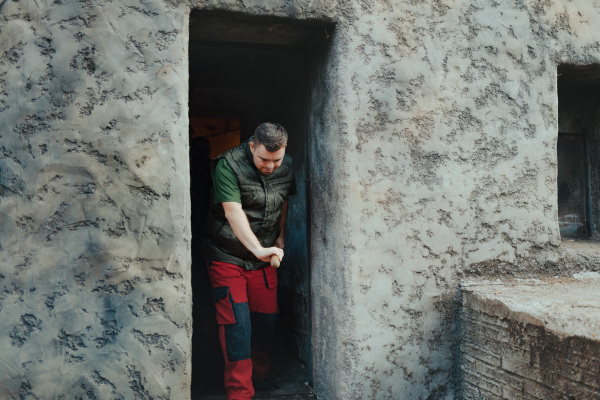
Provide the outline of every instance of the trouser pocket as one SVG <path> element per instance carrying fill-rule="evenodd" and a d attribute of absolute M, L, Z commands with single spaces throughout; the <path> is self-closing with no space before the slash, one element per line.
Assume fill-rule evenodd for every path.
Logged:
<path fill-rule="evenodd" d="M 276 289 L 277 287 L 277 277 L 276 268 L 267 267 L 262 269 L 263 278 L 264 280 L 264 284 L 266 289 Z"/>
<path fill-rule="evenodd" d="M 236 323 L 235 316 L 233 310 L 233 299 L 231 295 L 228 287 L 217 287 L 213 289 L 213 300 L 215 304 L 216 310 L 216 317 L 218 325 L 231 325 Z"/>

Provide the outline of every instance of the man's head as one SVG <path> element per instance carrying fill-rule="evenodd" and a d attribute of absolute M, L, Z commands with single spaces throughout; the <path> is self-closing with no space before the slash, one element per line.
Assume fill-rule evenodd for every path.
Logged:
<path fill-rule="evenodd" d="M 263 123 L 256 128 L 254 135 L 251 139 L 249 145 L 253 156 L 253 160 L 256 167 L 263 175 L 271 175 L 276 169 L 280 167 L 284 157 L 287 144 L 288 135 L 284 128 L 279 123 Z"/>

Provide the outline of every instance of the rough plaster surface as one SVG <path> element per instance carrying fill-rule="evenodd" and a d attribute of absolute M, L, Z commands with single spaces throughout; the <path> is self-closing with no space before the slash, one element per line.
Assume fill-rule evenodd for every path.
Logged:
<path fill-rule="evenodd" d="M 371 398 L 386 399 L 453 397 L 455 294 L 460 276 L 562 274 L 597 268 L 596 256 L 560 247 L 556 203 L 556 66 L 560 63 L 600 63 L 600 4 L 596 1 L 519 1 L 515 2 L 438 0 L 395 2 L 380 0 L 359 1 L 207 0 L 189 2 L 190 7 L 299 18 L 325 18 L 338 24 L 312 86 L 311 143 L 312 213 L 312 278 L 314 382 L 318 395 L 325 399 Z M 0 34 L 1 189 L 1 294 L 2 385 L 15 393 L 39 395 L 44 383 L 59 382 L 43 390 L 76 390 L 146 398 L 182 394 L 189 371 L 189 249 L 186 90 L 186 6 L 165 1 L 79 2 L 9 1 L 2 2 Z"/>
<path fill-rule="evenodd" d="M 536 399 L 565 398 L 599 399 L 600 374 L 599 363 L 600 359 L 599 326 L 600 275 L 596 273 L 581 273 L 572 278 L 520 279 L 509 281 L 468 281 L 461 284 L 463 305 L 461 330 L 463 334 L 461 342 L 462 399 L 515 399 L 519 398 Z"/>
<path fill-rule="evenodd" d="M 313 216 L 313 272 L 315 335 L 315 377 L 317 388 L 335 398 L 452 398 L 455 383 L 455 290 L 462 275 L 507 275 L 564 274 L 583 269 L 598 269 L 591 255 L 561 248 L 556 213 L 556 147 L 557 128 L 556 65 L 561 62 L 582 63 L 598 62 L 600 46 L 590 27 L 600 22 L 599 3 L 580 2 L 521 2 L 508 4 L 490 1 L 364 2 L 345 2 L 336 15 L 338 24 L 331 52 L 329 120 L 325 119 L 321 144 L 313 144 L 313 154 L 326 152 L 315 160 L 314 173 L 322 187 L 334 187 L 333 193 L 317 194 L 321 208 Z M 333 383 L 320 380 L 319 372 L 328 373 Z"/>
<path fill-rule="evenodd" d="M 189 178 L 187 158 L 187 42 L 186 7 L 161 2 L 27 1 L 0 1 L 0 297 L 0 398 L 42 399 L 75 398 L 168 399 L 189 397 L 191 296 L 189 284 Z"/>

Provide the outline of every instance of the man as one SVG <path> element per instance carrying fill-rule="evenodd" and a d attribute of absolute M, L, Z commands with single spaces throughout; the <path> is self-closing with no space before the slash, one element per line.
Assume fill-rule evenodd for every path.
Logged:
<path fill-rule="evenodd" d="M 216 309 L 220 340 L 225 360 L 225 387 L 227 391 L 227 400 L 251 399 L 254 395 L 253 381 L 265 380 L 269 372 L 269 361 L 267 352 L 272 342 L 277 314 L 277 274 L 268 262 L 274 254 L 280 262 L 283 257 L 285 223 L 287 212 L 288 196 L 296 194 L 296 188 L 291 157 L 285 154 L 288 136 L 284 128 L 277 123 L 264 123 L 259 126 L 250 140 L 222 154 L 214 160 L 213 185 L 214 200 L 205 224 L 203 242 L 203 254 L 207 261 Z"/>

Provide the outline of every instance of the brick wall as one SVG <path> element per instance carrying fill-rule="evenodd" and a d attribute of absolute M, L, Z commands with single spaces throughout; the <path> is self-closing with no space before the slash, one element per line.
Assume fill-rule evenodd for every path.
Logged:
<path fill-rule="evenodd" d="M 544 322 L 536 315 L 513 310 L 503 301 L 479 294 L 477 289 L 467 288 L 462 293 L 463 304 L 462 323 L 463 334 L 461 346 L 462 353 L 463 399 L 600 399 L 600 342 L 592 336 L 572 336 L 549 329 Z M 496 287 L 487 292 L 495 290 L 499 293 L 503 292 L 502 288 Z M 568 315 L 568 305 L 563 304 L 566 318 Z"/>

